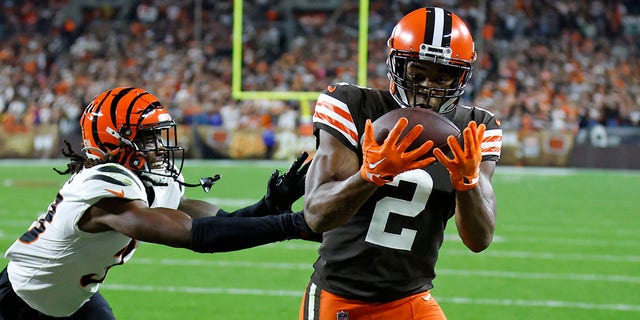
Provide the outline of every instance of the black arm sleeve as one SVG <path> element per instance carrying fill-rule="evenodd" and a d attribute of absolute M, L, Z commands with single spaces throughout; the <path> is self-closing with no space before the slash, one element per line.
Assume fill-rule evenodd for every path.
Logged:
<path fill-rule="evenodd" d="M 192 223 L 192 250 L 196 252 L 205 253 L 223 252 L 234 251 L 289 239 L 304 239 L 312 241 L 321 241 L 321 235 L 313 233 L 305 222 L 303 214 L 299 212 L 261 217 L 251 217 L 247 218 L 210 216 L 194 219 Z"/>
<path fill-rule="evenodd" d="M 279 213 L 268 205 L 264 197 L 261 200 L 254 204 L 237 210 L 233 212 L 229 213 L 221 209 L 219 210 L 217 215 L 223 217 L 260 217 L 275 214 Z"/>
<path fill-rule="evenodd" d="M 221 217 L 213 216 L 194 219 L 192 223 L 192 250 L 198 252 L 205 253 L 224 252 L 233 251 L 285 240 L 289 236 L 286 231 L 286 215 L 278 215 L 274 216 L 248 218 L 228 217 Z"/>

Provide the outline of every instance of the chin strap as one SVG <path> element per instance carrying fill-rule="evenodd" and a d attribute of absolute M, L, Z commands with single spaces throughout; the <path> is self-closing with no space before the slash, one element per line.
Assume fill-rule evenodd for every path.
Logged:
<path fill-rule="evenodd" d="M 200 178 L 199 183 L 189 183 L 181 181 L 176 179 L 175 181 L 179 184 L 186 187 L 196 187 L 201 186 L 205 192 L 209 192 L 211 188 L 221 177 L 219 174 L 216 174 L 212 177 L 206 177 Z M 167 176 L 155 177 L 150 174 L 143 174 L 139 175 L 142 180 L 156 186 L 167 186 L 169 182 L 164 182 L 164 178 L 174 179 Z"/>
<path fill-rule="evenodd" d="M 198 183 L 193 184 L 180 181 L 181 180 L 176 180 L 177 183 L 186 187 L 195 187 L 202 186 L 204 192 L 208 193 L 213 185 L 214 185 L 216 181 L 217 181 L 222 177 L 218 174 L 217 174 L 212 177 L 204 177 L 200 179 Z"/>

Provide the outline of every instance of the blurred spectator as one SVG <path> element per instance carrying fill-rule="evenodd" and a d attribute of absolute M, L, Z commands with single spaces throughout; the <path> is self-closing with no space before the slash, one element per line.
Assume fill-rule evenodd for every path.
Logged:
<path fill-rule="evenodd" d="M 194 2 L 189 0 L 166 1 L 144 0 L 114 8 L 107 4 L 95 7 L 68 0 L 26 0 L 22 1 L 3 1 L 0 13 L 0 120 L 15 127 L 51 123 L 58 124 L 62 131 L 72 130 L 81 108 L 97 94 L 109 87 L 129 85 L 142 86 L 155 93 L 181 122 L 236 128 L 271 128 L 277 130 L 292 130 L 300 123 L 299 103 L 295 101 L 234 101 L 231 96 L 231 61 L 233 6 L 231 1 L 203 0 L 201 39 L 195 39 Z M 506 0 L 486 1 L 487 8 L 478 8 L 478 1 L 434 1 L 434 5 L 450 6 L 472 25 L 479 50 L 475 81 L 466 89 L 465 102 L 489 109 L 501 118 L 505 129 L 552 130 L 574 132 L 579 128 L 599 124 L 609 126 L 640 126 L 640 3 L 624 0 L 604 1 L 578 0 L 571 2 Z M 308 10 L 290 1 L 244 0 L 242 75 L 242 91 L 321 91 L 327 82 L 357 82 L 358 50 L 358 0 L 344 0 L 336 10 Z M 422 5 L 423 1 L 397 1 L 390 7 L 382 0 L 370 1 L 368 86 L 384 88 L 388 86 L 384 59 L 374 59 L 385 55 L 384 41 L 395 22 L 403 13 Z"/>

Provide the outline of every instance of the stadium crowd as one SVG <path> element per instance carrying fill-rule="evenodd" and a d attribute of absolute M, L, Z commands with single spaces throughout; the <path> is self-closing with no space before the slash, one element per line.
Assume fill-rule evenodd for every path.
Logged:
<path fill-rule="evenodd" d="M 156 94 L 183 124 L 200 124 L 232 128 L 293 128 L 299 120 L 299 101 L 237 101 L 231 98 L 233 1 L 202 0 L 202 23 L 194 19 L 194 2 L 187 0 L 168 1 L 146 0 L 131 2 L 114 0 L 115 6 L 99 1 L 47 0 L 4 1 L 0 15 L 0 120 L 6 131 L 21 130 L 43 123 L 58 124 L 63 132 L 74 127 L 85 104 L 106 88 L 125 85 L 142 87 Z M 572 132 L 597 123 L 609 126 L 640 126 L 640 3 L 633 1 L 551 1 L 505 0 L 486 1 L 488 10 L 478 10 L 478 1 L 433 1 L 433 5 L 452 8 L 472 26 L 479 52 L 475 80 L 468 88 L 463 103 L 481 106 L 499 115 L 505 129 L 548 129 Z M 297 6 L 294 1 L 244 0 L 242 91 L 321 91 L 326 84 L 341 81 L 357 83 L 358 47 L 358 0 L 341 1 L 335 10 Z M 384 88 L 388 86 L 384 58 L 386 54 L 384 43 L 397 19 L 410 10 L 424 5 L 424 1 L 396 1 L 370 0 L 368 86 Z"/>

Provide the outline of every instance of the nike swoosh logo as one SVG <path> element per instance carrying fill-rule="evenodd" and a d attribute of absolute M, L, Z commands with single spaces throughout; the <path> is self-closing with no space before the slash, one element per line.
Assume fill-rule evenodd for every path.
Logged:
<path fill-rule="evenodd" d="M 109 189 L 104 189 L 104 190 L 113 194 L 120 198 L 123 198 L 125 194 L 124 190 L 118 191 L 120 192 Z"/>
<path fill-rule="evenodd" d="M 427 295 L 422 297 L 423 300 L 428 301 L 431 299 L 431 294 L 429 294 Z"/>
<path fill-rule="evenodd" d="M 374 169 L 380 164 L 387 159 L 386 158 L 386 157 L 374 163 L 370 163 L 369 166 L 370 169 Z"/>

